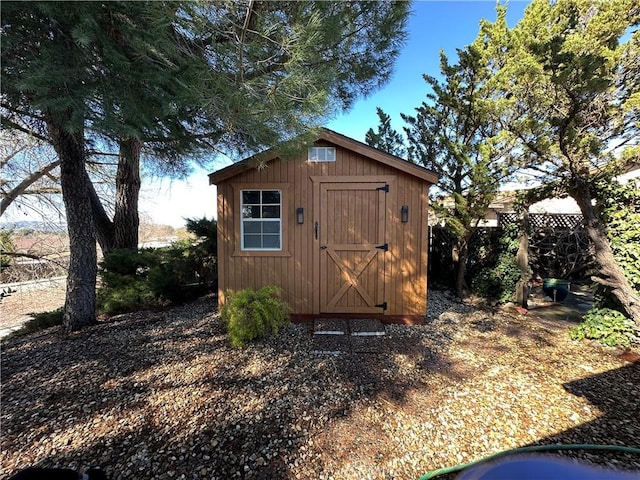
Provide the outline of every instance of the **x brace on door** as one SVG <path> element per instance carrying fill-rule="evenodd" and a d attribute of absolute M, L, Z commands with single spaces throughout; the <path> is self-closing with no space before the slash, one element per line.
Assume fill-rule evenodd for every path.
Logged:
<path fill-rule="evenodd" d="M 370 251 L 354 270 L 350 269 L 333 249 L 327 247 L 327 252 L 341 271 L 341 275 L 345 282 L 327 304 L 333 308 L 348 290 L 352 286 L 361 296 L 368 306 L 375 307 L 375 302 L 362 286 L 359 281 L 360 276 L 375 257 L 379 253 L 375 250 Z"/>

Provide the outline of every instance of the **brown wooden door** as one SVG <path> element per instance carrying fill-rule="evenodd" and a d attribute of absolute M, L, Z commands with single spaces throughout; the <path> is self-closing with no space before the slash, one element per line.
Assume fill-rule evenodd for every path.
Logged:
<path fill-rule="evenodd" d="M 386 192 L 384 183 L 322 183 L 320 187 L 320 309 L 321 313 L 383 313 L 384 292 Z"/>

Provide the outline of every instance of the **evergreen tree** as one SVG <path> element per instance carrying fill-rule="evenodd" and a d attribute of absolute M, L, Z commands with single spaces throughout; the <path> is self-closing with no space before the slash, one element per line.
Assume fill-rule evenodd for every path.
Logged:
<path fill-rule="evenodd" d="M 371 128 L 366 132 L 365 141 L 368 145 L 401 158 L 405 158 L 407 154 L 407 150 L 405 146 L 403 137 L 400 133 L 391 127 L 391 118 L 380 107 L 376 107 L 376 112 L 380 122 L 376 132 Z"/>
<path fill-rule="evenodd" d="M 496 90 L 494 118 L 501 122 L 505 130 L 520 146 L 523 169 L 536 174 L 544 189 L 568 194 L 580 207 L 600 270 L 593 280 L 609 288 L 630 318 L 640 325 L 640 294 L 633 288 L 616 260 L 601 220 L 605 196 L 601 185 L 606 185 L 625 164 L 638 157 L 638 128 L 640 124 L 640 88 L 638 59 L 640 55 L 640 9 L 636 0 L 604 2 L 588 0 L 534 0 L 527 8 L 521 21 L 512 29 L 507 27 L 504 7 L 498 8 L 497 22 L 483 24 L 475 45 L 483 53 L 491 72 L 491 86 Z"/>
<path fill-rule="evenodd" d="M 370 93 L 387 79 L 403 38 L 409 4 L 398 2 L 245 2 L 2 2 L 2 112 L 3 128 L 25 124 L 50 140 L 60 160 L 62 193 L 67 216 L 71 255 L 64 315 L 65 325 L 71 329 L 95 322 L 96 240 L 107 243 L 117 232 L 99 201 L 86 170 L 87 138 L 107 139 L 120 147 L 117 187 L 122 209 L 120 217 L 124 234 L 136 229 L 140 155 L 146 150 L 163 171 L 183 172 L 189 168 L 185 159 L 194 159 L 206 149 L 251 151 L 293 137 L 318 124 L 337 109 L 349 107 L 358 96 Z"/>
<path fill-rule="evenodd" d="M 401 115 L 407 124 L 405 131 L 409 142 L 412 159 L 437 173 L 440 180 L 435 190 L 440 195 L 431 203 L 438 217 L 444 219 L 446 228 L 453 238 L 452 260 L 456 268 L 456 290 L 461 299 L 467 295 L 467 286 L 465 278 L 469 242 L 477 231 L 479 222 L 484 218 L 501 182 L 510 171 L 511 144 L 503 139 L 496 124 L 490 121 L 487 104 L 491 95 L 486 86 L 487 78 L 485 65 L 478 51 L 470 47 L 464 50 L 458 50 L 459 63 L 451 65 L 445 55 L 441 54 L 442 82 L 429 75 L 423 76 L 431 89 L 426 101 L 416 108 L 415 116 Z"/>

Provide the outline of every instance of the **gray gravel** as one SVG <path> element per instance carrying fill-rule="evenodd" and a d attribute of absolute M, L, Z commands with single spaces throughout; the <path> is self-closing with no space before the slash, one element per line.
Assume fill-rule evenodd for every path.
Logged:
<path fill-rule="evenodd" d="M 289 325 L 282 334 L 242 349 L 230 348 L 210 297 L 162 312 L 141 312 L 120 316 L 68 336 L 55 329 L 2 342 L 2 424 L 0 479 L 27 465 L 60 466 L 80 469 L 101 464 L 114 479 L 183 479 L 274 478 L 365 479 L 416 478 L 432 469 L 473 460 L 504 449 L 539 443 L 607 443 L 638 446 L 640 435 L 640 364 L 632 365 L 599 350 L 570 341 L 564 330 L 544 328 L 533 319 L 495 310 L 484 310 L 461 304 L 446 293 L 434 291 L 430 294 L 428 324 L 419 327 L 387 326 L 384 347 L 376 353 L 323 355 L 313 354 L 311 325 Z M 640 459 L 631 455 L 569 453 L 572 457 L 626 469 L 640 469 Z"/>

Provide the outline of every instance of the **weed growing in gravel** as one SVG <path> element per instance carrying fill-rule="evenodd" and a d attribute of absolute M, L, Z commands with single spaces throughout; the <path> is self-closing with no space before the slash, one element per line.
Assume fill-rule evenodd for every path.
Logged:
<path fill-rule="evenodd" d="M 246 289 L 235 292 L 229 291 L 225 293 L 226 301 L 221 310 L 221 318 L 225 323 L 231 344 L 235 347 L 241 347 L 254 340 L 269 335 L 276 335 L 281 327 L 289 321 L 290 306 L 280 298 L 281 290 L 273 286 L 266 286 L 258 290 Z"/>

